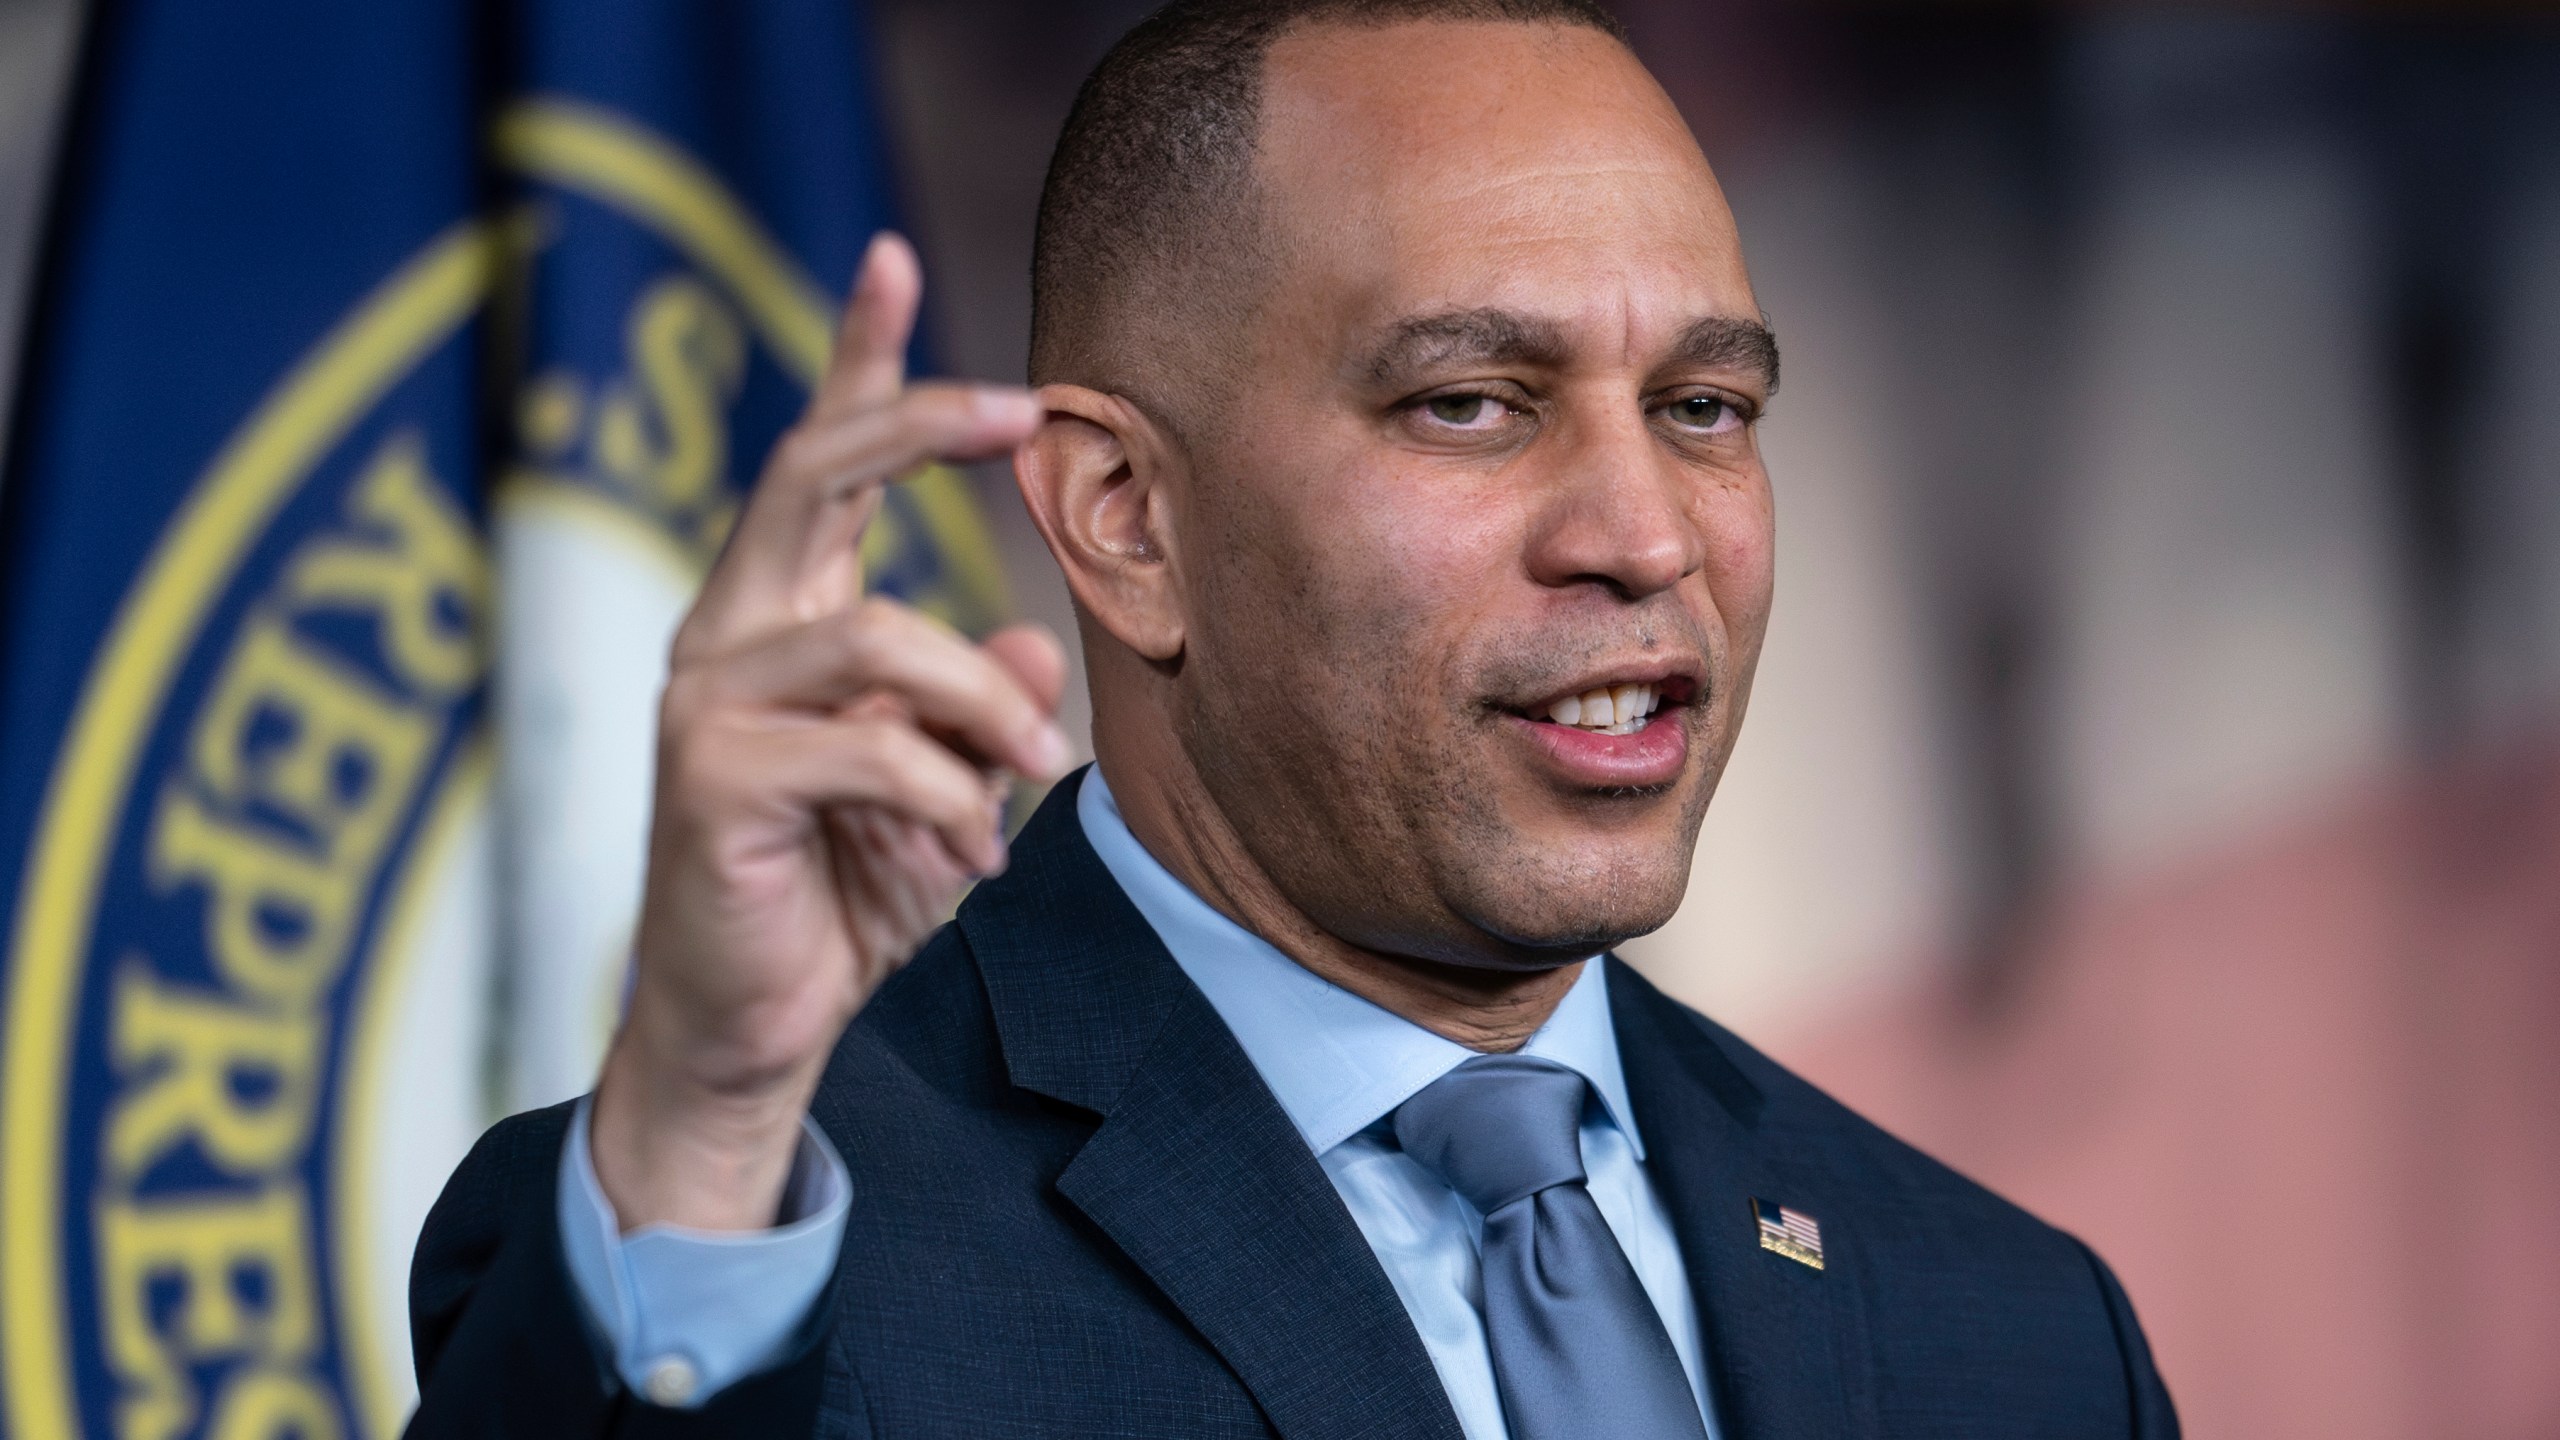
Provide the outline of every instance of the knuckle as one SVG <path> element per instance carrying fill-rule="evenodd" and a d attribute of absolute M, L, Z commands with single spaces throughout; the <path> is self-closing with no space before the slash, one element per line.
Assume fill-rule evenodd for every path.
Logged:
<path fill-rule="evenodd" d="M 805 476 L 823 468 L 821 455 L 823 440 L 820 423 L 812 420 L 804 420 L 791 426 L 777 441 L 771 453 L 770 470 L 779 476 Z"/>
<path fill-rule="evenodd" d="M 932 760 L 929 751 L 932 741 L 904 714 L 873 712 L 842 721 L 849 745 L 867 763 L 879 766 L 883 774 L 899 780 Z"/>
<path fill-rule="evenodd" d="M 883 722 L 897 732 L 886 744 L 884 774 L 918 814 L 940 820 L 956 813 L 958 801 L 967 789 L 961 763 L 944 745 L 926 735 L 909 721 Z"/>
<path fill-rule="evenodd" d="M 851 610 L 855 624 L 864 630 L 875 632 L 903 627 L 914 612 L 905 604 L 887 595 L 874 593 L 865 595 Z"/>
<path fill-rule="evenodd" d="M 877 670 L 892 653 L 904 631 L 904 606 L 878 596 L 868 596 L 844 612 L 831 630 L 841 653 L 851 668 L 859 673 Z"/>
<path fill-rule="evenodd" d="M 676 794 L 695 794 L 720 788 L 726 778 L 726 767 L 723 762 L 728 747 L 719 743 L 713 725 L 693 724 L 678 728 L 663 728 L 658 743 L 661 784 Z"/>
<path fill-rule="evenodd" d="M 687 734 L 710 704 L 712 683 L 700 667 L 684 667 L 672 671 L 659 697 L 659 728 L 662 744 Z"/>
<path fill-rule="evenodd" d="M 955 787 L 936 787 L 929 807 L 922 812 L 935 825 L 957 836 L 965 836 L 974 831 L 982 815 L 982 809 L 967 795 Z"/>

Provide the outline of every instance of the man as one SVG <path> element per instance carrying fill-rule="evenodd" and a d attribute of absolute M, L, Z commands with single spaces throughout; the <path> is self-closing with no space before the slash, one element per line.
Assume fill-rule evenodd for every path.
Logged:
<path fill-rule="evenodd" d="M 850 304 L 833 372 L 773 459 L 674 650 L 636 988 L 591 1103 L 515 1118 L 484 1139 L 430 1219 L 413 1282 L 424 1435 L 1511 1436 L 2167 1436 L 2176 1423 L 2122 1291 L 2091 1253 L 1881 1134 L 1605 955 L 1673 913 L 1703 812 L 1740 723 L 1771 595 L 1772 501 L 1752 432 L 1778 371 L 1718 186 L 1673 108 L 1588 0 L 1182 0 L 1133 32 L 1086 83 L 1051 166 L 1035 261 L 1033 393 L 901 383 L 919 276 L 900 242 L 876 245 Z M 1056 774 L 1061 657 L 1030 631 L 967 643 L 861 591 L 856 541 L 881 485 L 929 458 L 1005 454 L 1075 597 L 1094 703 L 1095 768 L 1059 785 L 1007 854 L 997 828 L 1005 773 Z"/>

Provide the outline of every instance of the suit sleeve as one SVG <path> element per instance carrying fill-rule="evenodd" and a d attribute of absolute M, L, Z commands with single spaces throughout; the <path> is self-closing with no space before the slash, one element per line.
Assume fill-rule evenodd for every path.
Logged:
<path fill-rule="evenodd" d="M 2133 1417 L 2132 1435 L 2138 1440 L 2180 1440 L 2181 1430 L 2177 1415 L 2129 1299 L 2113 1272 L 2086 1244 L 2079 1245 L 2100 1287 L 2123 1361 Z"/>
<path fill-rule="evenodd" d="M 778 1363 L 729 1387 L 697 1410 L 648 1405 L 619 1381 L 575 1294 L 561 1245 L 556 1186 L 573 1107 L 565 1105 L 512 1118 L 487 1133 L 459 1168 L 428 1217 L 411 1270 L 411 1321 L 421 1400 L 407 1432 L 415 1440 L 472 1437 L 572 1440 L 662 1437 L 803 1437 L 815 1432 L 831 1318 L 832 1282 Z"/>

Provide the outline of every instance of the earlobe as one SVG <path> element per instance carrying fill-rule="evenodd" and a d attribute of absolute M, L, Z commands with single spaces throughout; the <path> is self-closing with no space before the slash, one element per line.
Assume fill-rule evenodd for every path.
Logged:
<path fill-rule="evenodd" d="M 1048 418 L 1016 455 L 1016 476 L 1023 498 L 1079 604 L 1113 636 L 1149 661 L 1171 661 L 1183 651 L 1184 627 L 1172 561 L 1169 470 L 1180 461 L 1160 428 L 1128 400 L 1078 386 L 1050 384 L 1038 392 Z"/>

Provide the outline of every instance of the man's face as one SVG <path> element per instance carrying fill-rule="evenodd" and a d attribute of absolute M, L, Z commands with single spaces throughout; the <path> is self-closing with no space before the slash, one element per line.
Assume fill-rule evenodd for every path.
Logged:
<path fill-rule="evenodd" d="M 1257 314 L 1250 361 L 1190 436 L 1194 481 L 1179 498 L 1186 642 L 1177 688 L 1184 746 L 1247 849 L 1293 904 L 1338 938 L 1374 950 L 1472 966 L 1529 967 L 1565 962 L 1665 922 L 1682 897 L 1696 832 L 1740 721 L 1770 602 L 1773 507 L 1751 422 L 1770 395 L 1770 354 L 1723 197 L 1679 117 L 1634 59 L 1594 31 L 1522 24 L 1423 22 L 1384 28 L 1317 26 L 1285 35 L 1269 57 L 1259 169 L 1279 260 Z"/>

